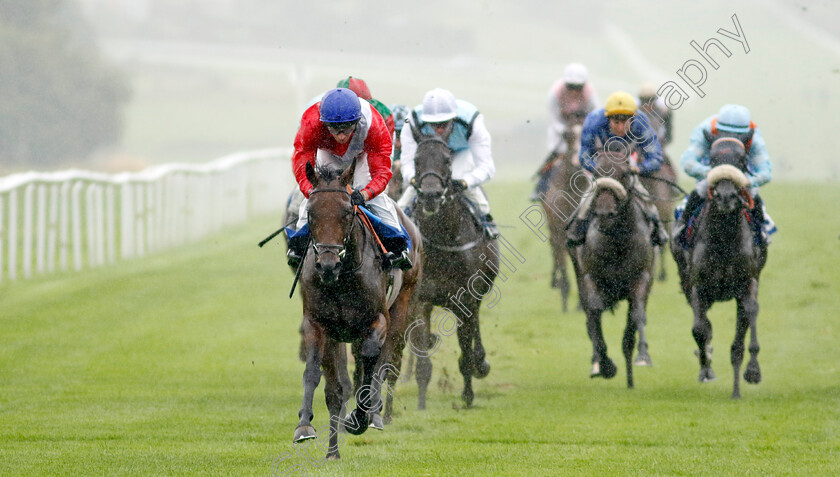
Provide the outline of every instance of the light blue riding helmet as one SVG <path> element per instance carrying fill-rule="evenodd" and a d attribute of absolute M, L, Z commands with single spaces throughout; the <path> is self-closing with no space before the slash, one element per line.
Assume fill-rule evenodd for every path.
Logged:
<path fill-rule="evenodd" d="M 390 107 L 393 117 L 396 131 L 401 131 L 410 112 L 406 106 L 401 104 L 395 104 Z"/>
<path fill-rule="evenodd" d="M 718 114 L 716 125 L 717 129 L 728 132 L 737 133 L 746 133 L 750 131 L 751 125 L 750 113 L 749 109 L 743 106 L 734 104 L 727 104 L 722 106 Z"/>

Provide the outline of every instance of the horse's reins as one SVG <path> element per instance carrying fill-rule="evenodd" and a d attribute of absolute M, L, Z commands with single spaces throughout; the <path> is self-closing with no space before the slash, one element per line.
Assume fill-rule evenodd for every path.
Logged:
<path fill-rule="evenodd" d="M 383 253 L 387 253 L 387 251 L 374 229 L 370 220 L 357 204 L 354 208 L 354 214 L 358 216 L 365 227 L 371 231 L 374 238 Z M 315 243 L 316 253 L 320 253 L 317 248 L 323 248 L 325 252 L 331 252 L 343 258 L 343 251 L 344 245 L 340 244 L 329 244 Z M 349 196 L 353 193 L 351 187 L 347 184 L 346 189 L 338 188 L 333 188 L 315 189 L 310 192 L 310 196 L 319 192 L 342 192 Z M 348 233 L 348 236 L 352 231 L 352 227 Z"/>
<path fill-rule="evenodd" d="M 289 226 L 296 222 L 299 219 L 295 218 L 272 233 L 264 239 L 257 244 L 261 248 L 270 241 L 282 232 Z"/>
<path fill-rule="evenodd" d="M 752 210 L 754 207 L 754 200 L 749 192 L 749 188 L 739 188 L 738 192 L 742 199 L 744 200 L 744 204 L 748 210 Z M 712 191 L 713 187 L 710 186 L 707 191 L 707 195 L 709 200 L 713 199 Z"/>
<path fill-rule="evenodd" d="M 440 174 L 435 171 L 427 171 L 419 176 L 419 180 L 412 179 L 413 185 L 416 190 L 418 195 L 423 195 L 423 190 L 422 192 L 421 186 L 423 179 L 429 176 L 433 177 L 439 180 L 443 189 L 441 197 L 441 205 L 443 205 L 446 201 L 447 194 L 449 190 L 449 181 Z"/>
<path fill-rule="evenodd" d="M 665 183 L 672 187 L 677 189 L 683 194 L 687 196 L 690 193 L 683 189 L 676 183 L 667 179 L 654 176 L 645 176 L 646 178 Z M 673 200 L 671 199 L 662 199 L 655 196 L 649 195 L 656 200 L 663 201 Z"/>
<path fill-rule="evenodd" d="M 432 248 L 443 251 L 450 252 L 460 252 L 468 250 L 478 245 L 481 241 L 481 235 L 478 239 L 462 244 L 453 246 L 443 245 L 436 243 L 421 233 L 421 237 L 424 243 L 428 244 Z M 419 181 L 415 181 L 416 184 L 421 184 L 424 177 L 431 176 L 437 178 L 443 187 L 443 193 L 441 197 L 441 206 L 445 204 L 447 196 L 449 191 L 448 182 L 442 175 L 434 171 L 427 171 L 420 175 Z M 418 185 L 415 185 L 418 195 L 422 195 L 422 191 Z"/>

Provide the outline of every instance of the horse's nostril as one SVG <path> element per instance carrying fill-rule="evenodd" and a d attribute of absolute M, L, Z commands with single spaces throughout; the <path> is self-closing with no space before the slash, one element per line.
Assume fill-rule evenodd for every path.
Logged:
<path fill-rule="evenodd" d="M 322 268 L 322 264 L 320 262 L 316 262 L 315 264 L 315 268 L 318 270 L 321 270 Z"/>

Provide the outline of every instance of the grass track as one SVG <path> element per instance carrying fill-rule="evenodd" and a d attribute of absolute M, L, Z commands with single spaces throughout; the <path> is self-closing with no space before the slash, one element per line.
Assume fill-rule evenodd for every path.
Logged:
<path fill-rule="evenodd" d="M 527 260 L 500 288 L 499 306 L 482 312 L 482 331 L 493 369 L 487 378 L 477 382 L 475 407 L 465 411 L 460 404 L 461 379 L 457 369 L 457 339 L 449 336 L 433 359 L 435 367 L 427 412 L 416 412 L 416 386 L 410 383 L 397 386 L 395 422 L 385 432 L 343 437 L 341 462 L 313 463 L 291 441 L 300 402 L 302 365 L 296 359 L 300 302 L 286 298 L 291 281 L 279 242 L 262 251 L 255 246 L 280 220 L 267 218 L 188 248 L 100 270 L 0 286 L 0 475 L 272 475 L 297 465 L 316 475 L 840 475 L 840 379 L 837 317 L 839 272 L 840 190 L 836 184 L 772 184 L 762 193 L 779 228 L 762 278 L 759 329 L 763 382 L 757 386 L 742 384 L 742 401 L 730 401 L 732 372 L 728 357 L 734 326 L 734 303 L 716 305 L 710 314 L 715 333 L 714 367 L 719 380 L 702 386 L 696 382 L 698 367 L 690 334 L 691 312 L 679 292 L 672 262 L 669 281 L 655 284 L 648 309 L 648 336 L 654 368 L 636 368 L 636 390 L 627 391 L 623 369 L 610 381 L 588 379 L 590 348 L 581 313 L 560 314 L 558 294 L 548 288 L 548 248 L 518 221 L 530 184 L 497 182 L 488 190 L 503 232 Z M 621 363 L 620 338 L 627 306 L 621 306 L 614 316 L 605 315 L 605 333 L 613 360 Z M 316 393 L 315 426 L 327 424 L 322 384 Z M 309 449 L 317 461 L 324 453 L 315 447 Z"/>

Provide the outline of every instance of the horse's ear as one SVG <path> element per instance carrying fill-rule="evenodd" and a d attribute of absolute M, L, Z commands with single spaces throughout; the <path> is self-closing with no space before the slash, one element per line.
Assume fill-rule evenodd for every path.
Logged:
<path fill-rule="evenodd" d="M 711 144 L 712 143 L 717 139 L 715 135 L 714 135 L 709 131 L 703 129 L 703 134 L 707 142 L 707 143 Z"/>
<path fill-rule="evenodd" d="M 320 179 L 313 166 L 312 163 L 307 161 L 305 167 L 306 176 L 309 181 L 314 188 L 319 180 Z"/>
<path fill-rule="evenodd" d="M 342 173 L 339 178 L 342 185 L 352 185 L 356 167 L 357 161 L 355 157 L 350 166 L 346 169 Z"/>
<path fill-rule="evenodd" d="M 747 133 L 743 133 L 741 137 L 741 139 L 745 146 L 750 143 L 753 137 L 755 129 L 750 129 Z"/>
<path fill-rule="evenodd" d="M 421 134 L 419 130 L 417 129 L 413 123 L 407 120 L 406 119 L 406 123 L 409 127 L 415 142 L 419 144 L 419 143 L 421 139 Z"/>

